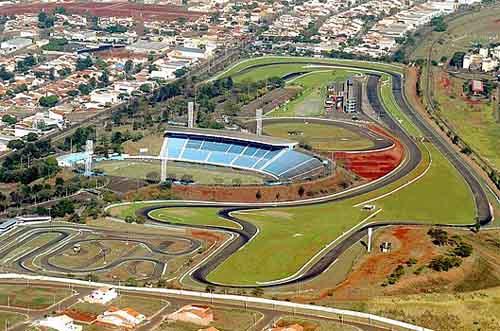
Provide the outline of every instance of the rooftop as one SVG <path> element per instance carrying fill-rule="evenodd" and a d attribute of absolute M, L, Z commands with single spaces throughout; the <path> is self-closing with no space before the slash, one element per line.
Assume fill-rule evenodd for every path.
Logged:
<path fill-rule="evenodd" d="M 297 142 L 292 141 L 285 139 L 268 136 L 258 136 L 254 134 L 234 131 L 212 129 L 196 128 L 174 127 L 171 126 L 166 128 L 165 134 L 182 134 L 194 136 L 200 136 L 217 137 L 227 139 L 239 140 L 248 141 L 270 145 L 274 146 L 291 147 L 297 145 Z"/>

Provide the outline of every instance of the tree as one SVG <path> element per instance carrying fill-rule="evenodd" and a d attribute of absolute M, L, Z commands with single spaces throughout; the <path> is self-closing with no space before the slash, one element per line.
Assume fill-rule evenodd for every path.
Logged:
<path fill-rule="evenodd" d="M 53 107 L 58 103 L 59 99 L 60 98 L 56 95 L 51 95 L 47 96 L 43 96 L 39 99 L 39 103 L 42 107 L 46 107 L 49 108 Z"/>
<path fill-rule="evenodd" d="M 11 80 L 14 76 L 15 75 L 11 72 L 7 71 L 4 65 L 0 66 L 0 80 L 6 81 Z"/>
<path fill-rule="evenodd" d="M 259 189 L 256 193 L 256 195 L 255 195 L 257 200 L 260 200 L 262 198 L 262 194 L 260 190 Z"/>
<path fill-rule="evenodd" d="M 134 65 L 133 61 L 129 59 L 129 60 L 126 61 L 124 66 L 124 70 L 127 74 L 132 73 L 132 72 Z"/>
<path fill-rule="evenodd" d="M 301 198 L 303 196 L 305 192 L 305 188 L 302 186 L 300 186 L 298 190 L 298 193 Z"/>
<path fill-rule="evenodd" d="M 2 116 L 2 121 L 5 123 L 10 124 L 8 125 L 13 125 L 17 123 L 17 118 L 14 116 L 7 114 L 6 114 Z"/>
<path fill-rule="evenodd" d="M 151 88 L 151 84 L 150 84 L 147 83 L 143 84 L 139 87 L 140 91 L 144 92 L 145 93 L 151 93 L 152 89 Z"/>
<path fill-rule="evenodd" d="M 130 224 L 133 223 L 134 223 L 135 219 L 135 217 L 128 215 L 130 216 L 126 216 L 125 218 L 125 222 Z"/>
<path fill-rule="evenodd" d="M 28 142 L 33 142 L 38 140 L 38 135 L 36 133 L 32 132 L 29 133 L 29 134 L 24 137 L 24 139 Z"/>
<path fill-rule="evenodd" d="M 92 89 L 93 88 L 89 85 L 84 83 L 81 83 L 78 87 L 78 91 L 83 95 L 89 95 L 91 93 Z"/>
<path fill-rule="evenodd" d="M 89 56 L 85 56 L 87 57 L 79 57 L 77 60 L 76 65 L 76 69 L 79 71 L 84 70 L 88 68 L 92 67 L 93 63 L 92 58 Z"/>
<path fill-rule="evenodd" d="M 17 139 L 15 140 L 11 140 L 7 145 L 8 148 L 10 149 L 21 150 L 25 145 L 24 141 L 21 140 L 21 139 Z"/>

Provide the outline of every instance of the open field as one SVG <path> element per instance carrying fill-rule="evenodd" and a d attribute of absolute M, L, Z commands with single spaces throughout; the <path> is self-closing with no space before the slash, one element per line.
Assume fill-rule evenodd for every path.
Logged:
<path fill-rule="evenodd" d="M 123 309 L 129 307 L 148 317 L 150 317 L 161 309 L 169 303 L 166 301 L 154 298 L 143 298 L 138 296 L 126 295 L 120 295 L 120 296 L 106 305 L 96 304 L 92 304 L 84 302 L 80 302 L 75 304 L 69 308 L 83 313 L 94 315 L 98 315 L 102 313 L 107 310 L 111 306 Z"/>
<path fill-rule="evenodd" d="M 483 101 L 478 103 L 469 102 L 462 94 L 462 88 L 464 80 L 450 76 L 444 72 L 442 67 L 431 66 L 432 80 L 430 88 L 433 92 L 433 97 L 438 105 L 441 117 L 445 119 L 471 147 L 487 160 L 493 167 L 500 168 L 500 152 L 498 146 L 498 142 L 500 138 L 500 127 L 494 118 L 494 102 Z M 454 53 L 459 51 L 466 52 L 475 44 L 485 45 L 500 42 L 500 37 L 498 33 L 500 26 L 498 19 L 500 15 L 500 7 L 498 3 L 494 6 L 490 6 L 455 19 L 449 22 L 447 31 L 443 33 L 434 32 L 418 46 L 410 57 L 415 58 L 426 58 L 432 43 L 436 41 L 431 56 L 432 60 L 439 61 L 443 56 L 450 59 Z M 422 87 L 425 88 L 425 80 L 422 80 Z M 477 74 L 475 76 L 480 77 L 485 75 Z M 493 74 L 489 78 L 494 79 Z"/>
<path fill-rule="evenodd" d="M 477 151 L 495 167 L 500 170 L 500 148 L 497 147 L 500 140 L 500 125 L 495 119 L 496 101 L 485 100 L 478 102 L 470 102 L 462 94 L 462 88 L 465 81 L 461 79 L 452 77 L 443 72 L 437 72 L 433 75 L 434 81 L 434 98 L 439 106 L 440 115 L 447 119 L 452 126 L 458 133 L 473 149 Z"/>
<path fill-rule="evenodd" d="M 150 213 L 150 216 L 160 221 L 164 220 L 169 222 L 190 225 L 199 225 L 220 226 L 230 228 L 240 228 L 237 224 L 225 219 L 218 217 L 216 213 L 219 208 L 188 208 L 180 207 L 178 208 L 169 208 L 157 209 Z"/>
<path fill-rule="evenodd" d="M 330 125 L 315 123 L 265 123 L 263 129 L 265 133 L 277 137 L 293 140 L 310 145 L 314 149 L 320 151 L 345 150 L 354 150 L 367 149 L 373 146 L 372 142 L 366 138 L 359 135 L 352 131 L 343 128 Z M 289 133 L 294 131 L 302 134 L 295 135 Z"/>
<path fill-rule="evenodd" d="M 298 324 L 302 326 L 307 330 L 322 331 L 354 331 L 359 330 L 355 326 L 343 325 L 337 322 L 333 321 L 319 320 L 300 318 L 292 316 L 283 316 L 276 324 L 279 326 L 287 326 L 295 324 Z"/>
<path fill-rule="evenodd" d="M 197 184 L 204 184 L 208 185 L 221 184 L 229 185 L 233 184 L 235 180 L 240 180 L 242 185 L 255 184 L 263 184 L 263 177 L 255 173 L 241 171 L 220 167 L 174 162 L 168 162 L 167 171 L 168 176 L 180 179 L 185 175 L 190 175 Z M 141 179 L 145 179 L 149 173 L 155 173 L 159 180 L 160 166 L 159 162 L 155 161 L 150 162 L 125 160 L 126 161 L 105 161 L 97 163 L 96 168 L 103 170 L 107 175 L 118 176 Z"/>
<path fill-rule="evenodd" d="M 343 80 L 349 77 L 353 73 L 345 70 L 329 69 L 331 70 L 324 70 L 307 73 L 294 79 L 289 82 L 290 85 L 299 86 L 303 89 L 299 96 L 288 103 L 282 106 L 269 114 L 269 116 L 316 116 L 324 114 L 324 103 L 326 86 L 335 81 Z"/>
<path fill-rule="evenodd" d="M 210 325 L 221 331 L 248 330 L 257 321 L 261 318 L 260 314 L 256 312 L 234 309 L 229 310 L 225 309 L 213 308 L 214 316 L 214 322 Z M 193 324 L 180 322 L 165 321 L 155 330 L 160 331 L 198 331 L 201 327 Z"/>
<path fill-rule="evenodd" d="M 0 288 L 0 305 L 8 306 L 7 305 L 18 307 L 34 309 L 44 309 L 71 295 L 71 291 L 65 289 L 61 289 L 55 292 L 50 288 L 32 287 L 24 285 L 2 285 Z"/>
<path fill-rule="evenodd" d="M 140 155 L 140 149 L 145 148 L 149 150 L 143 154 L 147 155 L 156 156 L 160 154 L 161 149 L 164 139 L 163 134 L 165 133 L 161 132 L 161 133 L 146 134 L 143 138 L 136 142 L 132 141 L 128 141 L 123 144 L 124 152 L 131 155 Z"/>

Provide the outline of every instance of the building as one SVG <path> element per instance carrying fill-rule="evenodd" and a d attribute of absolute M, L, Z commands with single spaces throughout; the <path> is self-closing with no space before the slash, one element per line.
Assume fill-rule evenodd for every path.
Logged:
<path fill-rule="evenodd" d="M 344 112 L 348 113 L 352 113 L 359 112 L 361 109 L 362 87 L 361 82 L 355 77 L 351 77 L 345 81 L 344 88 Z"/>
<path fill-rule="evenodd" d="M 106 304 L 110 302 L 118 297 L 118 293 L 115 288 L 105 287 L 104 287 L 93 291 L 88 295 L 84 297 L 84 301 L 91 303 Z"/>
<path fill-rule="evenodd" d="M 196 324 L 196 325 L 207 326 L 214 320 L 213 312 L 211 308 L 207 306 L 193 305 L 188 305 L 183 307 L 171 314 L 167 316 L 168 319 L 178 321 Z"/>
<path fill-rule="evenodd" d="M 139 40 L 139 41 L 136 42 L 126 47 L 129 50 L 134 52 L 143 53 L 162 53 L 168 50 L 170 46 L 169 45 L 168 43 Z"/>
<path fill-rule="evenodd" d="M 93 103 L 104 106 L 111 105 L 118 102 L 119 100 L 119 92 L 115 91 L 101 90 L 95 90 L 90 93 L 90 101 Z"/>
<path fill-rule="evenodd" d="M 145 316 L 136 311 L 131 308 L 120 309 L 112 307 L 105 312 L 97 317 L 98 322 L 121 328 L 134 328 L 138 325 L 145 320 Z"/>
<path fill-rule="evenodd" d="M 209 54 L 208 55 L 209 52 L 205 49 L 198 48 L 192 47 L 184 47 L 178 46 L 180 47 L 176 47 L 173 51 L 169 53 L 169 57 L 176 58 L 181 58 L 189 59 L 192 61 L 196 61 L 200 59 L 207 58 Z"/>
<path fill-rule="evenodd" d="M 484 86 L 482 81 L 476 80 L 472 80 L 471 83 L 471 90 L 474 95 L 479 95 L 483 94 L 484 90 Z"/>
<path fill-rule="evenodd" d="M 82 326 L 74 324 L 73 319 L 68 316 L 64 315 L 59 316 L 51 317 L 50 316 L 44 319 L 38 321 L 34 323 L 35 326 L 39 326 L 49 328 L 58 331 L 82 331 Z"/>
<path fill-rule="evenodd" d="M 33 43 L 31 39 L 25 38 L 14 38 L 12 39 L 1 43 L 0 46 L 1 53 L 6 54 L 8 54 L 13 53 L 31 45 Z"/>
<path fill-rule="evenodd" d="M 3 234 L 9 231 L 15 227 L 19 222 L 19 220 L 15 219 L 8 219 L 0 223 L 0 234 Z"/>

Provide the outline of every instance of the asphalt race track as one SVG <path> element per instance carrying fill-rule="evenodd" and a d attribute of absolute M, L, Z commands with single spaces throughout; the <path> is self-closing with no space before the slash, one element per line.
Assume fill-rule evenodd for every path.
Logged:
<path fill-rule="evenodd" d="M 179 236 L 161 236 L 162 244 L 158 246 L 153 245 L 145 239 L 126 238 L 113 236 L 124 234 L 119 232 L 99 230 L 89 227 L 61 226 L 35 226 L 25 227 L 5 238 L 0 246 L 0 260 L 5 259 L 9 254 L 14 253 L 9 262 L 24 272 L 37 273 L 41 271 L 28 264 L 35 258 L 40 258 L 39 264 L 45 273 L 84 274 L 109 271 L 123 264 L 141 262 L 151 263 L 154 267 L 152 274 L 147 278 L 160 279 L 166 268 L 166 262 L 155 257 L 143 256 L 124 256 L 114 259 L 101 266 L 91 266 L 96 262 L 102 259 L 101 255 L 95 256 L 95 260 L 80 268 L 59 265 L 53 262 L 53 258 L 61 255 L 76 244 L 93 243 L 100 245 L 107 241 L 119 241 L 144 246 L 148 251 L 167 257 L 173 257 L 191 254 L 201 247 L 201 242 L 191 238 Z M 57 236 L 44 243 L 30 249 L 19 252 L 19 248 L 38 240 L 43 236 L 49 234 L 53 234 Z M 72 236 L 82 231 L 86 231 L 93 234 L 98 234 L 111 237 L 107 238 L 79 239 L 72 240 Z M 169 250 L 168 248 L 171 244 L 182 241 L 186 242 L 188 246 L 177 250 Z"/>
<path fill-rule="evenodd" d="M 439 134 L 432 129 L 418 113 L 413 110 L 407 101 L 402 88 L 402 77 L 389 71 L 377 69 L 377 72 L 388 74 L 392 76 L 392 91 L 399 107 L 423 133 L 426 139 L 433 143 L 455 167 L 466 181 L 473 193 L 478 219 L 482 225 L 488 224 L 492 219 L 491 211 L 486 195 L 475 174 Z M 366 193 L 383 187 L 403 177 L 415 169 L 422 159 L 421 151 L 415 142 L 391 116 L 386 111 L 381 102 L 378 87 L 380 81 L 381 73 L 370 73 L 367 85 L 367 96 L 372 109 L 378 114 L 382 114 L 381 119 L 386 128 L 399 139 L 404 146 L 406 155 L 401 166 L 380 180 L 368 185 L 334 197 L 316 200 L 312 203 L 322 203 L 345 199 Z M 219 213 L 219 216 L 239 224 L 242 230 L 211 226 L 187 226 L 196 228 L 229 232 L 235 234 L 235 238 L 215 254 L 207 261 L 194 270 L 191 276 L 197 281 L 206 284 L 224 286 L 224 284 L 215 284 L 208 281 L 207 276 L 225 260 L 249 241 L 257 233 L 257 229 L 253 224 L 239 219 L 231 215 L 232 211 L 246 210 L 251 209 L 240 204 L 227 208 L 227 203 Z M 286 285 L 311 279 L 321 274 L 347 249 L 366 235 L 367 228 L 363 227 L 346 237 L 323 256 L 304 273 L 297 277 L 259 286 L 263 287 L 273 287 Z M 153 207 L 141 209 L 138 213 L 148 218 L 148 222 L 165 224 L 165 222 L 157 222 L 148 215 L 153 210 L 161 208 L 190 206 L 195 207 L 207 207 L 203 204 L 178 204 L 162 207 Z M 345 68 L 361 68 L 356 66 L 346 65 L 317 63 L 313 61 L 308 64 Z M 404 224 L 420 225 L 419 223 L 401 222 L 395 221 L 377 224 L 375 228 L 391 225 Z M 295 206 L 311 203 L 306 201 L 296 201 Z M 267 65 L 258 65 L 251 68 L 259 67 Z M 260 208 L 258 205 L 251 208 Z M 184 225 L 174 224 L 178 226 Z"/>

